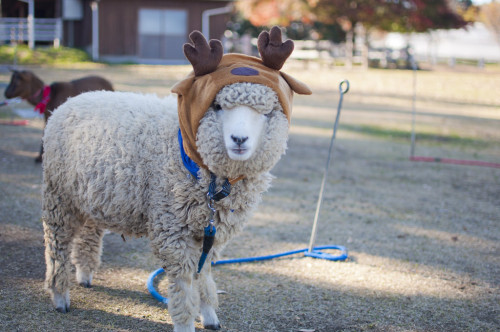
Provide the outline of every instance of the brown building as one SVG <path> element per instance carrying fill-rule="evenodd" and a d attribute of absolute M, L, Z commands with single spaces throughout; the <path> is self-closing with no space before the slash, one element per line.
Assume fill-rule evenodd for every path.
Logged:
<path fill-rule="evenodd" d="M 188 39 L 189 33 L 195 29 L 202 31 L 203 26 L 209 29 L 209 38 L 221 38 L 229 19 L 228 8 L 233 1 L 227 0 L 202 1 L 198 0 L 102 0 L 98 1 L 84 0 L 34 0 L 34 8 L 35 25 L 40 18 L 55 19 L 62 21 L 62 28 L 61 45 L 82 48 L 101 59 L 114 62 L 119 61 L 128 61 L 144 63 L 167 63 L 186 62 L 182 52 L 182 46 Z M 2 18 L 26 18 L 28 14 L 28 3 L 17 0 L 1 0 Z M 98 43 L 93 43 L 93 31 L 98 34 Z M 93 15 L 99 19 L 93 22 Z M 37 32 L 35 28 L 35 37 Z"/>

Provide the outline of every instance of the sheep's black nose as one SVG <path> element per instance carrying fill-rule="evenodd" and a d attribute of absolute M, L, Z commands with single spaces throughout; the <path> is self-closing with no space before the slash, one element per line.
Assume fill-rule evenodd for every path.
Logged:
<path fill-rule="evenodd" d="M 231 135 L 231 139 L 239 146 L 246 142 L 248 139 L 248 137 L 239 137 Z"/>

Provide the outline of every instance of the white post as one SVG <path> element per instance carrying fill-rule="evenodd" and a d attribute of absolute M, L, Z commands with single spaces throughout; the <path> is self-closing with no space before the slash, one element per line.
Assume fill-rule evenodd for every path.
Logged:
<path fill-rule="evenodd" d="M 92 60 L 96 61 L 99 57 L 99 35 L 98 14 L 98 1 L 92 1 L 90 5 L 92 10 Z"/>
<path fill-rule="evenodd" d="M 60 46 L 60 42 L 62 38 L 62 21 L 63 20 L 59 19 L 56 21 L 55 32 L 55 36 L 53 42 L 54 49 L 55 48 L 59 48 Z"/>
<path fill-rule="evenodd" d="M 353 62 L 353 53 L 354 49 L 353 36 L 354 33 L 352 28 L 346 32 L 346 41 L 345 45 L 346 51 L 346 61 L 345 68 L 350 70 L 351 68 L 352 70 Z"/>
<path fill-rule="evenodd" d="M 203 11 L 202 16 L 202 33 L 208 41 L 210 38 L 210 17 L 215 15 L 226 14 L 231 12 L 233 8 L 232 6 L 228 6 L 219 8 L 211 9 L 210 9 Z"/>
<path fill-rule="evenodd" d="M 34 0 L 19 0 L 28 4 L 28 15 L 27 19 L 28 29 L 28 45 L 30 49 L 34 49 L 34 40 L 35 42 L 34 33 Z"/>

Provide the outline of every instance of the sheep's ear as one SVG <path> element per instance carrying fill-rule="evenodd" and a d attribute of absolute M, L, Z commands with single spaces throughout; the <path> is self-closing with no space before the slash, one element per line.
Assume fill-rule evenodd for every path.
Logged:
<path fill-rule="evenodd" d="M 298 94 L 306 95 L 310 95 L 313 93 L 312 92 L 308 86 L 304 83 L 296 79 L 289 75 L 282 72 L 281 71 L 281 75 L 285 80 L 293 91 Z"/>
<path fill-rule="evenodd" d="M 185 95 L 189 89 L 190 89 L 194 82 L 194 74 L 190 75 L 186 78 L 178 82 L 172 87 L 171 91 L 179 95 Z"/>

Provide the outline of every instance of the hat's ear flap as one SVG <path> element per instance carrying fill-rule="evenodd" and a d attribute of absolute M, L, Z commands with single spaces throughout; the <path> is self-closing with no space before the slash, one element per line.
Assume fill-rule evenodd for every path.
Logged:
<path fill-rule="evenodd" d="M 312 92 L 308 86 L 304 83 L 296 79 L 289 75 L 282 72 L 280 72 L 281 75 L 285 80 L 293 91 L 298 94 L 306 95 L 310 95 L 313 93 Z"/>
<path fill-rule="evenodd" d="M 194 74 L 192 73 L 186 78 L 178 82 L 172 87 L 171 91 L 179 95 L 185 95 L 189 90 L 193 84 L 194 82 Z"/>

